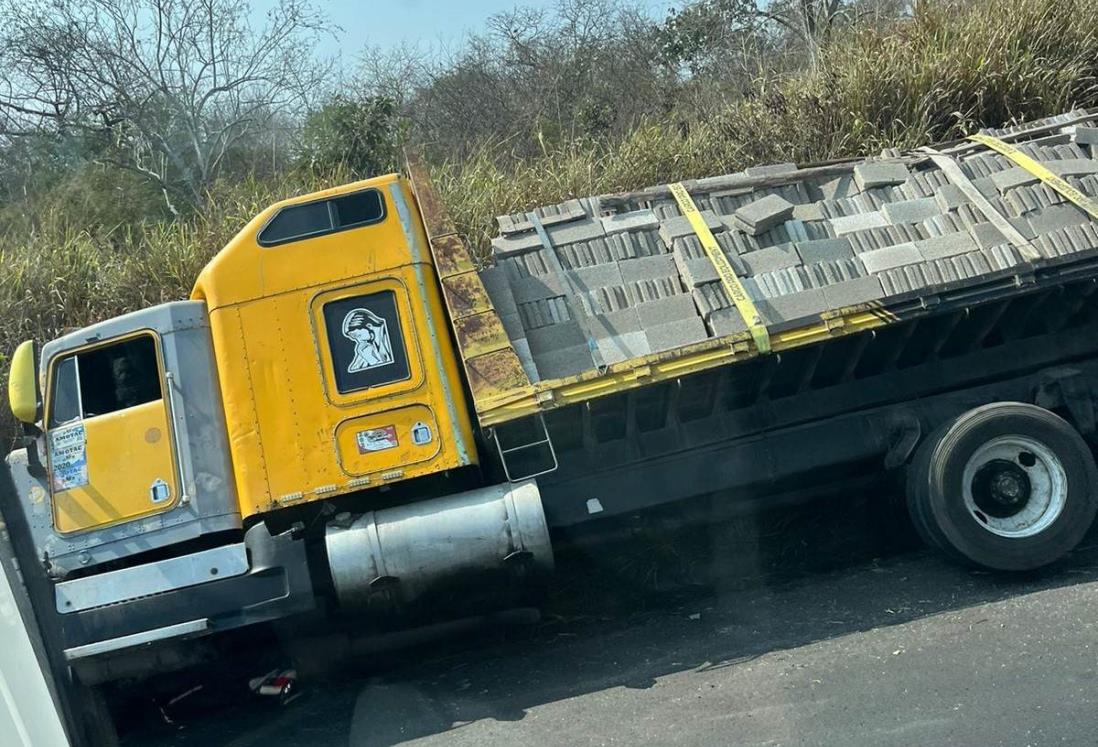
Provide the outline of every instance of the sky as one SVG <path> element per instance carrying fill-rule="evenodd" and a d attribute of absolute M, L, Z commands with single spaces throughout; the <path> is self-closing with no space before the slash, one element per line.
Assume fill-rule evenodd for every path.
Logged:
<path fill-rule="evenodd" d="M 391 48 L 406 43 L 417 44 L 427 47 L 443 45 L 456 46 L 470 32 L 483 30 L 485 20 L 494 14 L 512 9 L 517 6 L 550 8 L 556 5 L 556 0 L 313 0 L 318 7 L 329 14 L 334 23 L 342 28 L 337 40 L 344 64 L 353 64 L 363 47 L 369 45 Z M 643 7 L 647 7 L 655 17 L 662 17 L 670 6 L 680 4 L 674 0 L 635 0 Z M 266 11 L 276 4 L 276 0 L 252 0 L 257 25 L 262 24 Z"/>

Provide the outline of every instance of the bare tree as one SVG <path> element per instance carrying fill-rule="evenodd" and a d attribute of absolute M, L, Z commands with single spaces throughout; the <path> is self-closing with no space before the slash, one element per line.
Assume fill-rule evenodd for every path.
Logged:
<path fill-rule="evenodd" d="M 249 22 L 249 4 L 243 0 L 51 0 L 28 8 L 21 0 L 0 0 L 0 134 L 12 138 L 51 127 L 61 131 L 79 129 L 101 137 L 100 159 L 143 174 L 160 188 L 173 214 L 177 197 L 201 205 L 209 185 L 222 168 L 227 154 L 248 139 L 255 139 L 267 126 L 303 110 L 325 79 L 326 65 L 316 62 L 316 44 L 329 27 L 305 0 L 282 0 L 268 15 L 264 28 L 253 30 Z"/>
<path fill-rule="evenodd" d="M 394 100 L 401 115 L 412 123 L 412 137 L 445 157 L 460 157 L 487 140 L 498 142 L 503 150 L 526 156 L 577 138 L 618 136 L 645 118 L 665 113 L 675 82 L 659 64 L 660 42 L 651 18 L 639 0 L 558 0 L 547 7 L 518 6 L 489 18 L 483 31 L 466 37 L 459 46 L 449 49 L 427 48 L 367 49 L 362 56 L 358 77 L 368 95 Z"/>
<path fill-rule="evenodd" d="M 734 59 L 741 54 L 756 64 L 784 56 L 798 68 L 803 61 L 815 67 L 819 51 L 836 28 L 850 25 L 872 15 L 896 18 L 904 0 L 695 0 L 671 12 L 662 29 L 666 57 L 672 62 L 684 62 L 695 72 L 712 67 L 718 76 L 727 74 L 729 55 Z"/>

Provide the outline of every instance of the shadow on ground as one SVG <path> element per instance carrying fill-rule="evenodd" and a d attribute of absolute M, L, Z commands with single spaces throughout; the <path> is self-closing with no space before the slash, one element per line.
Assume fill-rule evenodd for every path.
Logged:
<path fill-rule="evenodd" d="M 896 525 L 871 496 L 850 496 L 791 510 L 747 516 L 713 527 L 666 530 L 659 522 L 627 528 L 613 545 L 572 544 L 558 555 L 558 584 L 541 624 L 521 629 L 494 630 L 420 647 L 395 656 L 359 661 L 322 680 L 306 683 L 302 697 L 283 707 L 247 699 L 208 701 L 173 724 L 136 718 L 139 701 L 128 701 L 129 745 L 265 745 L 275 738 L 281 745 L 388 745 L 449 731 L 482 719 L 521 721 L 532 707 L 614 687 L 647 688 L 669 673 L 737 666 L 763 655 L 784 652 L 815 642 L 1053 587 L 1098 580 L 1098 540 L 1094 533 L 1066 560 L 1049 569 L 1020 576 L 1005 576 L 957 567 L 918 547 L 907 528 Z"/>

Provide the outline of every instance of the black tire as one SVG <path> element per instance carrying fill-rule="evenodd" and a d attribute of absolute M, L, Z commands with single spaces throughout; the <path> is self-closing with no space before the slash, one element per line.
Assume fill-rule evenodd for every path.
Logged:
<path fill-rule="evenodd" d="M 1076 546 L 1093 523 L 1097 508 L 1098 468 L 1087 444 L 1070 424 L 1047 410 L 1024 403 L 1002 402 L 973 409 L 935 431 L 919 449 L 907 472 L 907 502 L 914 526 L 924 541 L 952 558 L 995 570 L 1028 571 L 1054 562 Z M 989 491 L 983 468 L 998 477 L 1004 471 L 1021 476 L 1011 489 L 1022 488 L 1019 494 Z M 1017 465 L 1003 455 L 1017 451 Z M 1016 445 L 1020 442 L 1032 444 L 1033 450 Z M 1009 506 L 997 501 L 1003 500 L 1016 501 Z"/>

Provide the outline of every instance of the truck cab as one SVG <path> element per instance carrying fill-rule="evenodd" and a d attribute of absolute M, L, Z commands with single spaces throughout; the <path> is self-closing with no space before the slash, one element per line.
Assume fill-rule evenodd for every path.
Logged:
<path fill-rule="evenodd" d="M 42 346 L 24 342 L 13 358 L 9 391 L 13 411 L 24 424 L 26 446 L 7 457 L 19 506 L 37 561 L 52 582 L 68 659 L 100 678 L 109 676 L 101 661 L 131 656 L 149 643 L 174 642 L 312 610 L 317 589 L 332 579 L 344 598 L 374 602 L 371 583 L 388 602 L 414 596 L 425 559 L 398 562 L 412 545 L 462 544 L 462 531 L 491 538 L 481 549 L 490 556 L 512 554 L 517 548 L 496 541 L 501 522 L 513 521 L 515 541 L 521 543 L 520 513 L 534 529 L 529 546 L 547 551 L 548 541 L 535 491 L 500 490 L 447 497 L 439 483 L 478 464 L 473 427 L 422 220 L 408 181 L 393 174 L 279 202 L 254 217 L 202 270 L 189 299 L 140 310 L 69 333 Z M 416 500 L 423 505 L 409 534 L 408 514 L 384 514 Z M 341 565 L 315 560 L 311 546 L 339 554 Z M 430 576 L 454 565 L 443 552 Z"/>

